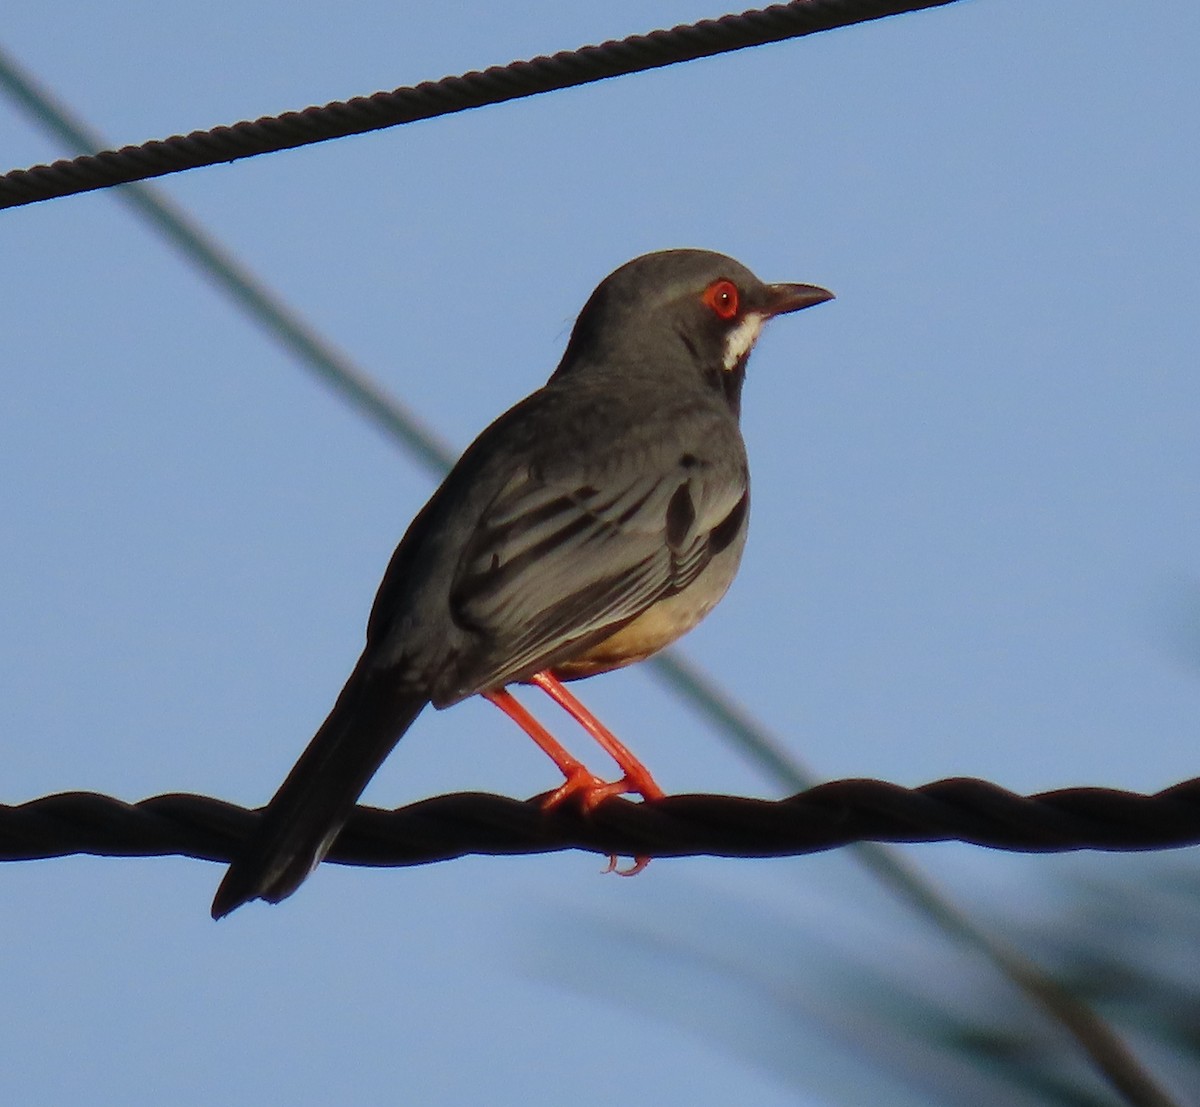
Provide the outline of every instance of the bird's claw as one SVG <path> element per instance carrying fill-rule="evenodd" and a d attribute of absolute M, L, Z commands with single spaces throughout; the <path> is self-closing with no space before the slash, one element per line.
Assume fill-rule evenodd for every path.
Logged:
<path fill-rule="evenodd" d="M 634 857 L 632 866 L 628 869 L 623 870 L 618 868 L 619 860 L 617 854 L 611 854 L 607 865 L 603 872 L 605 874 L 614 873 L 619 876 L 626 877 L 636 876 L 648 866 L 651 860 L 650 856 L 638 856 Z"/>
<path fill-rule="evenodd" d="M 663 794 L 655 786 L 650 794 L 627 776 L 612 782 L 604 781 L 580 764 L 569 772 L 564 783 L 542 802 L 542 809 L 548 812 L 569 799 L 577 796 L 582 810 L 586 814 L 592 811 L 610 797 L 626 794 L 640 795 L 644 799 L 657 799 Z M 612 854 L 603 873 L 613 873 L 625 877 L 634 876 L 641 872 L 649 865 L 651 858 L 647 856 L 635 856 L 631 868 L 620 870 L 618 855 Z"/>

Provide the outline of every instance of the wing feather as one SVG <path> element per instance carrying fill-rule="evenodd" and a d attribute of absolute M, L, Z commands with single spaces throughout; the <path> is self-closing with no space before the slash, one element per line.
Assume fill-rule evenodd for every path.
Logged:
<path fill-rule="evenodd" d="M 548 478 L 531 467 L 508 482 L 482 515 L 460 558 L 450 595 L 450 612 L 459 626 L 476 631 L 483 648 L 457 660 L 434 701 L 447 702 L 527 676 L 615 632 L 661 598 L 681 590 L 699 575 L 710 560 L 709 535 L 738 508 L 745 495 L 744 473 L 702 474 L 623 467 L 593 482 Z M 690 514 L 680 526 L 680 489 L 689 499 Z"/>

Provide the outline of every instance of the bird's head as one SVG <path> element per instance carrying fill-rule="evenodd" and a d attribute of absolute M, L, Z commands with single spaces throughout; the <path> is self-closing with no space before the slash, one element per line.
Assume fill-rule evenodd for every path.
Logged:
<path fill-rule="evenodd" d="M 698 372 L 706 382 L 723 391 L 736 411 L 748 357 L 767 319 L 833 299 L 833 293 L 811 284 L 766 284 L 736 260 L 714 252 L 692 249 L 676 249 L 644 255 L 621 266 L 599 285 L 582 310 L 555 376 L 582 370 L 651 373 L 673 379 L 680 373 Z"/>

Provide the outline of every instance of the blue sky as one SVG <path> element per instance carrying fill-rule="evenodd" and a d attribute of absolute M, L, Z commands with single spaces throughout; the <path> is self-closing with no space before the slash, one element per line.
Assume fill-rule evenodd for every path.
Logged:
<path fill-rule="evenodd" d="M 874 776 L 906 784 L 970 774 L 1022 792 L 1089 783 L 1152 791 L 1193 775 L 1200 683 L 1197 657 L 1200 196 L 1200 13 L 1182 0 L 1137 13 L 1117 1 L 970 0 L 948 8 L 163 180 L 159 185 L 347 353 L 456 447 L 550 374 L 577 311 L 600 278 L 631 256 L 667 246 L 701 246 L 733 254 L 767 280 L 812 281 L 837 291 L 837 302 L 773 324 L 751 362 L 743 418 L 755 487 L 750 547 L 730 596 L 682 647 L 822 776 Z M 2 213 L 0 481 L 0 710 L 6 803 L 79 787 L 125 798 L 188 790 L 254 805 L 267 799 L 326 712 L 358 652 L 369 604 L 392 547 L 431 489 L 430 477 L 293 362 L 112 195 L 97 193 Z M 206 912 L 220 869 L 200 861 L 76 859 L 4 867 L 3 1078 L 13 1102 L 380 1102 L 607 1103 L 618 1093 L 691 1105 L 796 1103 L 797 1086 L 683 1018 L 666 976 L 652 1011 L 586 981 L 632 956 L 588 921 L 618 916 L 669 933 L 683 902 L 714 904 L 714 941 L 744 944 L 737 913 L 769 902 L 815 932 L 858 933 L 865 908 L 902 935 L 906 917 L 864 886 L 845 856 L 774 862 L 659 861 L 635 881 L 601 877 L 595 857 L 567 854 L 382 872 L 325 867 L 281 908 L 249 907 L 217 926 Z M 680 2 L 437 6 L 249 1 L 231 9 L 9 1 L 0 44 L 117 145 L 346 97 L 720 13 Z M 385 806 L 467 788 L 530 796 L 555 784 L 553 766 L 493 709 L 476 701 L 418 721 L 365 797 Z M 581 694 L 671 790 L 777 795 L 778 788 L 643 670 L 590 680 Z M 950 846 L 906 851 L 984 919 L 1016 910 L 1066 864 Z M 1 169 L 51 160 L 63 152 L 7 101 L 0 101 Z M 846 1057 L 809 1036 L 793 1043 L 814 1088 Z"/>

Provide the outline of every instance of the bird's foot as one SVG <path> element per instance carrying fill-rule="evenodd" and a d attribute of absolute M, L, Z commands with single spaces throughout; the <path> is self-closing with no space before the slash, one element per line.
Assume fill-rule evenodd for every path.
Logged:
<path fill-rule="evenodd" d="M 651 780 L 651 795 L 627 776 L 615 782 L 604 781 L 580 764 L 567 773 L 567 780 L 543 801 L 542 810 L 551 810 L 572 797 L 577 796 L 583 812 L 588 813 L 612 796 L 627 794 L 639 794 L 645 799 L 661 798 L 662 793 Z M 634 876 L 641 872 L 649 865 L 651 858 L 647 856 L 635 856 L 631 868 L 620 869 L 617 854 L 611 854 L 604 873 L 615 873 L 620 876 Z"/>
<path fill-rule="evenodd" d="M 619 860 L 617 854 L 613 854 L 609 856 L 608 866 L 603 870 L 603 874 L 614 873 L 619 876 L 626 877 L 636 876 L 648 866 L 651 860 L 650 856 L 637 856 L 633 858 L 633 864 L 629 869 L 619 869 Z"/>
<path fill-rule="evenodd" d="M 563 768 L 567 780 L 542 802 L 543 810 L 551 810 L 570 798 L 577 796 L 583 812 L 588 814 L 610 797 L 622 795 L 636 795 L 645 800 L 655 800 L 663 798 L 665 794 L 648 775 L 644 780 L 635 779 L 632 775 L 627 775 L 616 781 L 606 781 L 594 774 L 579 762 L 569 769 Z"/>
<path fill-rule="evenodd" d="M 542 803 L 543 810 L 552 810 L 571 798 L 578 797 L 578 801 L 584 813 L 589 813 L 607 799 L 613 796 L 624 794 L 631 791 L 626 778 L 613 782 L 605 781 L 593 773 L 580 763 L 576 763 L 569 771 L 564 769 L 566 779 L 562 785 L 548 796 Z"/>

